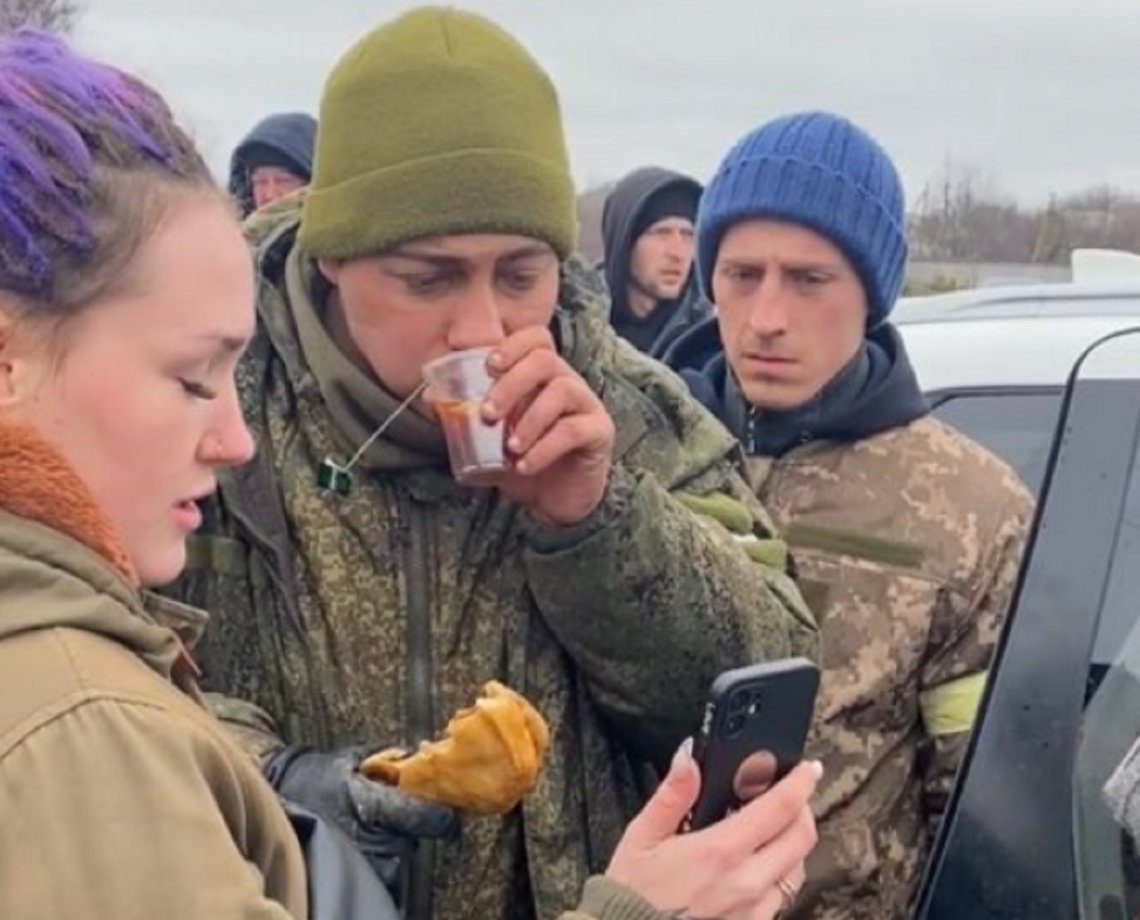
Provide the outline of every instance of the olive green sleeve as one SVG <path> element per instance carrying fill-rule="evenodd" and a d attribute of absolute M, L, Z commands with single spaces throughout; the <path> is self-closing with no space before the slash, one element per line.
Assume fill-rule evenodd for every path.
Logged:
<path fill-rule="evenodd" d="M 589 879 L 585 885 L 582 900 L 576 910 L 563 913 L 560 920 L 663 920 L 676 914 L 659 911 L 646 901 L 628 889 L 602 876 L 597 876 Z"/>
<path fill-rule="evenodd" d="M 528 574 L 537 605 L 552 630 L 583 672 L 595 699 L 618 724 L 636 753 L 663 764 L 683 739 L 696 731 L 711 682 L 721 671 L 761 661 L 799 655 L 816 656 L 818 639 L 813 619 L 791 579 L 781 568 L 757 559 L 724 522 L 693 510 L 691 496 L 736 500 L 729 489 L 706 489 L 709 477 L 671 495 L 650 473 L 638 473 L 616 466 L 601 506 L 588 521 L 566 533 L 535 528 L 529 535 Z M 754 537 L 767 540 L 771 534 L 757 522 Z"/>

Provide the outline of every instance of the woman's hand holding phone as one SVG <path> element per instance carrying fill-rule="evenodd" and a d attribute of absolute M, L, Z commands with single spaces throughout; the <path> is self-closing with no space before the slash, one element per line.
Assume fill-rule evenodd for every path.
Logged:
<path fill-rule="evenodd" d="M 783 779 L 727 817 L 699 831 L 681 833 L 681 827 L 697 800 L 702 779 L 687 742 L 675 757 L 671 769 L 652 798 L 627 829 L 605 875 L 640 895 L 657 909 L 688 917 L 769 920 L 790 905 L 804 878 L 804 861 L 816 843 L 816 828 L 809 801 L 824 768 L 817 761 L 800 763 Z"/>

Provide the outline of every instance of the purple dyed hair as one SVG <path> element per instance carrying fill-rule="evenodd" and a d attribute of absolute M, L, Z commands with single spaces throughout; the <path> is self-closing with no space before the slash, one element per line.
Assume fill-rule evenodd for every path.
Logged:
<path fill-rule="evenodd" d="M 146 221 L 145 208 L 136 195 L 122 194 L 126 186 L 175 184 L 190 187 L 215 187 L 208 170 L 190 138 L 177 126 L 161 97 L 144 83 L 113 68 L 80 56 L 57 36 L 27 28 L 0 38 L 0 288 L 60 313 L 70 313 L 103 292 L 123 272 L 157 218 Z"/>

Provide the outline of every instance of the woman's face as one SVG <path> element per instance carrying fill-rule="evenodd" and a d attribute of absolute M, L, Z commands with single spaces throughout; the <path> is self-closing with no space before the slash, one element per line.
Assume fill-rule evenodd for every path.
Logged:
<path fill-rule="evenodd" d="M 9 417 L 29 424 L 59 451 L 86 484 L 115 529 L 145 586 L 173 581 L 185 566 L 185 539 L 201 522 L 197 502 L 215 490 L 217 468 L 248 461 L 254 446 L 241 414 L 234 381 L 236 364 L 254 329 L 254 288 L 250 256 L 233 215 L 221 197 L 202 195 L 181 200 L 136 255 L 128 291 L 91 306 L 61 329 L 61 341 L 49 343 L 33 322 L 10 324 L 0 351 L 0 406 Z"/>

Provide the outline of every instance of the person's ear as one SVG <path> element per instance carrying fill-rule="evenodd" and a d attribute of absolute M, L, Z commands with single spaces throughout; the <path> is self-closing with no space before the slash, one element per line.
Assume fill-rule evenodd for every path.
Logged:
<path fill-rule="evenodd" d="M 14 404 L 17 398 L 14 331 L 14 320 L 11 310 L 6 310 L 0 302 L 0 409 L 6 408 Z"/>
<path fill-rule="evenodd" d="M 0 299 L 0 411 L 13 409 L 19 404 L 28 400 L 42 369 L 40 350 L 45 347 L 38 337 L 33 337 L 17 323 L 17 312 Z"/>

